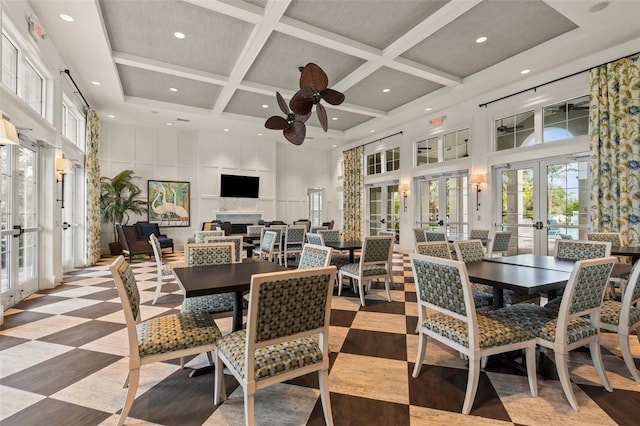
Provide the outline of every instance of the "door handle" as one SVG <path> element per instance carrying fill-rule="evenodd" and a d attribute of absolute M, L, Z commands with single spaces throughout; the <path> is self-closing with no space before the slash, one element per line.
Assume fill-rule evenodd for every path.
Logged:
<path fill-rule="evenodd" d="M 13 228 L 14 230 L 18 230 L 19 232 L 19 233 L 12 236 L 15 238 L 17 238 L 24 233 L 24 231 L 21 226 L 22 225 L 14 225 Z"/>
<path fill-rule="evenodd" d="M 62 230 L 65 230 L 71 227 L 71 223 L 70 225 L 67 221 L 63 222 L 62 226 Z"/>
<path fill-rule="evenodd" d="M 380 223 L 385 224 L 386 222 L 386 221 L 384 218 L 380 220 Z"/>
<path fill-rule="evenodd" d="M 444 225 L 444 221 L 443 220 L 439 220 L 438 223 L 439 226 L 443 226 Z"/>

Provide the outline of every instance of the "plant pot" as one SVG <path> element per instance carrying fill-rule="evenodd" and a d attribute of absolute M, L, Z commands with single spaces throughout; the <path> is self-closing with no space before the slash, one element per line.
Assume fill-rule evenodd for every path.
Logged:
<path fill-rule="evenodd" d="M 113 243 L 109 243 L 109 247 L 110 253 L 112 256 L 121 255 L 123 254 L 121 244 L 118 242 L 111 242 Z"/>

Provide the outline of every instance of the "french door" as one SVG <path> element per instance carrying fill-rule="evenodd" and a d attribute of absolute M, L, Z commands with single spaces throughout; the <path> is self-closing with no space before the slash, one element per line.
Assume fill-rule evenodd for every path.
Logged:
<path fill-rule="evenodd" d="M 40 228 L 38 226 L 38 149 L 36 144 L 21 140 L 21 145 L 10 145 L 0 146 L 0 295 L 3 307 L 9 307 L 36 291 L 38 286 L 38 240 Z"/>
<path fill-rule="evenodd" d="M 397 182 L 396 183 L 382 184 L 368 187 L 367 193 L 368 197 L 368 205 L 369 213 L 367 223 L 367 231 L 369 236 L 376 236 L 381 231 L 392 231 L 395 235 L 395 243 L 397 244 L 399 240 L 400 224 L 400 195 Z"/>
<path fill-rule="evenodd" d="M 496 187 L 495 193 L 500 195 L 498 214 L 496 225 L 496 230 L 507 230 L 513 232 L 509 254 L 529 253 L 547 255 L 552 255 L 555 248 L 555 241 L 560 238 L 585 239 L 589 226 L 589 174 L 587 157 L 570 159 L 560 158 L 501 166 L 494 168 Z"/>
<path fill-rule="evenodd" d="M 449 235 L 468 236 L 469 224 L 468 183 L 468 177 L 466 172 L 453 175 L 447 175 L 421 178 L 416 182 L 419 189 L 419 210 L 417 226 L 445 232 Z"/>

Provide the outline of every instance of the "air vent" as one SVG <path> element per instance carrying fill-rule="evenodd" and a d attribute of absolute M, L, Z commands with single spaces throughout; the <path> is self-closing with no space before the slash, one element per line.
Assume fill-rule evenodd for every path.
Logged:
<path fill-rule="evenodd" d="M 187 123 L 191 121 L 188 119 L 180 118 L 175 119 L 180 122 L 187 122 Z"/>

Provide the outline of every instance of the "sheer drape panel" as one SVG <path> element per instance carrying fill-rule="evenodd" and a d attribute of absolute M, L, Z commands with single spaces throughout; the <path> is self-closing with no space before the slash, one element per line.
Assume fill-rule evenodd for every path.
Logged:
<path fill-rule="evenodd" d="M 592 186 L 591 191 L 591 217 L 593 230 L 604 232 L 621 232 L 631 246 L 640 244 L 640 165 L 640 56 L 625 58 L 590 70 L 590 145 Z"/>
<path fill-rule="evenodd" d="M 101 230 L 99 197 L 100 197 L 100 133 L 99 118 L 94 110 L 89 110 L 87 114 L 87 136 L 86 163 L 85 167 L 86 175 L 87 211 L 87 220 L 86 224 L 87 236 L 87 266 L 95 265 L 100 258 L 100 230 Z"/>
<path fill-rule="evenodd" d="M 344 152 L 344 230 L 343 237 L 345 241 L 354 240 L 360 240 L 362 236 L 363 204 L 362 196 L 364 189 L 363 164 L 363 159 L 364 147 L 360 146 Z"/>

